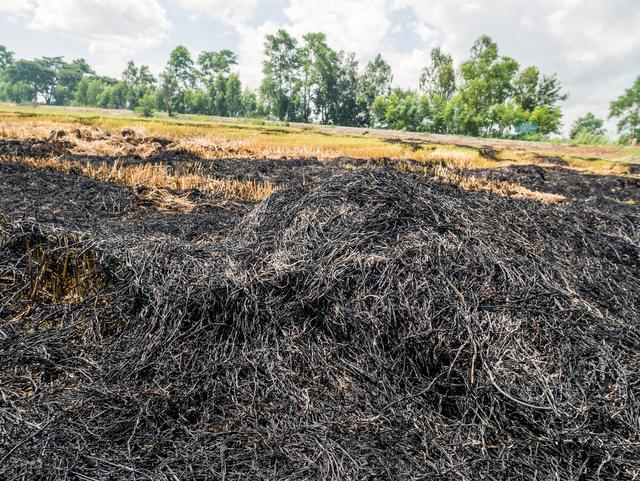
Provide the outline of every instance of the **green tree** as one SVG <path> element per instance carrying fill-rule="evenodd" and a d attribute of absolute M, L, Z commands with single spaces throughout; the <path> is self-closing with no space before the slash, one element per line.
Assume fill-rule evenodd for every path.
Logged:
<path fill-rule="evenodd" d="M 424 68 L 420 76 L 419 83 L 421 91 L 430 95 L 436 95 L 446 100 L 450 100 L 456 89 L 455 69 L 454 69 L 452 57 L 444 52 L 439 48 L 434 48 L 431 53 L 431 61 L 429 65 Z"/>
<path fill-rule="evenodd" d="M 62 62 L 56 72 L 56 83 L 53 92 L 54 100 L 57 105 L 67 105 L 74 98 L 77 88 L 84 77 L 96 75 L 93 70 L 84 59 L 77 59 L 68 64 Z"/>
<path fill-rule="evenodd" d="M 322 124 L 328 123 L 337 107 L 338 99 L 338 92 L 337 87 L 340 68 L 338 54 L 327 45 L 325 33 L 309 33 L 303 37 L 305 42 L 304 49 L 310 59 L 311 66 L 309 83 L 310 85 L 310 96 L 314 112 Z"/>
<path fill-rule="evenodd" d="M 14 52 L 10 51 L 4 45 L 0 45 L 0 73 L 14 61 Z"/>
<path fill-rule="evenodd" d="M 127 105 L 127 99 L 128 87 L 124 82 L 120 81 L 108 86 L 101 91 L 97 99 L 97 105 L 102 108 L 119 109 L 124 109 Z"/>
<path fill-rule="evenodd" d="M 227 77 L 225 85 L 225 91 L 227 114 L 231 116 L 239 116 L 243 113 L 242 94 L 242 86 L 238 74 L 232 73 Z"/>
<path fill-rule="evenodd" d="M 32 85 L 26 82 L 20 81 L 13 83 L 2 83 L 2 92 L 0 92 L 0 96 L 4 99 L 19 103 L 33 102 L 36 98 L 36 93 Z"/>
<path fill-rule="evenodd" d="M 359 96 L 357 100 L 359 105 L 359 109 L 361 116 L 359 123 L 363 125 L 370 125 L 373 119 L 371 115 L 374 101 L 381 96 L 386 96 L 390 94 L 393 77 L 392 71 L 390 66 L 379 53 L 373 60 L 367 63 L 359 79 Z"/>
<path fill-rule="evenodd" d="M 130 60 L 123 71 L 121 77 L 122 81 L 126 83 L 130 88 L 134 87 L 137 82 L 138 74 L 138 69 L 135 64 L 133 60 Z"/>
<path fill-rule="evenodd" d="M 428 115 L 428 101 L 426 101 L 426 97 L 422 98 L 415 91 L 396 88 L 392 90 L 391 94 L 385 97 L 379 96 L 374 102 L 372 108 L 372 113 L 375 124 L 381 127 L 402 130 L 417 131 L 426 130 L 425 120 Z"/>
<path fill-rule="evenodd" d="M 536 107 L 545 105 L 554 106 L 561 101 L 567 100 L 568 94 L 562 92 L 562 87 L 556 75 L 541 75 L 537 66 L 530 66 L 520 72 L 514 80 L 514 98 L 526 111 L 533 111 Z"/>
<path fill-rule="evenodd" d="M 212 84 L 218 74 L 226 74 L 230 73 L 231 67 L 237 64 L 237 55 L 233 52 L 227 49 L 219 51 L 203 51 L 198 57 L 197 63 L 199 67 L 199 71 L 201 79 L 206 86 Z"/>
<path fill-rule="evenodd" d="M 605 135 L 604 125 L 604 121 L 596 117 L 593 113 L 589 112 L 575 121 L 571 127 L 570 138 L 575 139 L 582 133 L 590 134 L 596 136 L 601 136 Z"/>
<path fill-rule="evenodd" d="M 496 104 L 490 107 L 488 115 L 488 119 L 490 123 L 489 135 L 497 137 L 508 137 L 516 134 L 517 126 L 529 120 L 530 113 L 526 111 L 516 102 L 506 102 L 501 104 Z M 539 130 L 538 126 L 536 124 L 536 130 Z"/>
<path fill-rule="evenodd" d="M 148 91 L 140 100 L 137 109 L 142 113 L 144 117 L 149 117 L 153 116 L 153 113 L 157 106 L 157 99 L 156 94 L 152 91 Z"/>
<path fill-rule="evenodd" d="M 297 50 L 297 85 L 295 89 L 298 94 L 299 113 L 298 114 L 299 119 L 304 122 L 309 122 L 313 111 L 312 102 L 312 93 L 314 78 L 314 54 L 307 36 L 304 45 Z"/>
<path fill-rule="evenodd" d="M 485 35 L 479 38 L 472 47 L 470 59 L 463 63 L 460 70 L 463 79 L 463 83 L 459 94 L 464 105 L 464 115 L 457 120 L 462 122 L 454 126 L 455 131 L 469 135 L 490 135 L 494 124 L 490 116 L 490 110 L 492 106 L 506 102 L 510 97 L 513 91 L 512 81 L 519 68 L 519 64 L 512 58 L 499 56 L 498 45 L 489 37 Z"/>
<path fill-rule="evenodd" d="M 553 107 L 546 105 L 538 106 L 528 115 L 528 122 L 535 124 L 537 126 L 539 134 L 545 136 L 553 133 L 557 133 L 560 131 L 562 114 L 559 107 Z"/>
<path fill-rule="evenodd" d="M 214 115 L 224 116 L 228 116 L 227 100 L 226 96 L 227 80 L 225 76 L 221 73 L 216 77 L 215 84 L 215 94 L 213 98 L 213 111 Z"/>
<path fill-rule="evenodd" d="M 635 139 L 640 139 L 640 76 L 638 76 L 633 85 L 628 89 L 617 99 L 610 104 L 609 118 L 618 118 L 618 129 L 620 134 L 627 135 Z"/>
<path fill-rule="evenodd" d="M 181 45 L 179 45 L 172 50 L 166 68 L 171 71 L 172 75 L 177 82 L 180 90 L 182 91 L 193 87 L 195 83 L 195 78 L 194 63 L 187 48 Z"/>
<path fill-rule="evenodd" d="M 3 74 L 9 85 L 20 84 L 19 90 L 21 91 L 20 100 L 15 100 L 21 102 L 33 102 L 37 101 L 39 96 L 48 99 L 52 92 L 55 85 L 55 73 L 43 62 L 39 60 L 17 60 L 6 67 Z M 25 98 L 26 92 L 30 92 L 30 98 Z"/>
<path fill-rule="evenodd" d="M 449 128 L 446 116 L 448 102 L 449 101 L 438 95 L 426 95 L 421 97 L 422 104 L 428 104 L 422 108 L 425 118 L 423 122 L 425 125 L 425 130 L 434 133 L 445 134 L 449 132 Z"/>
<path fill-rule="evenodd" d="M 256 93 L 248 88 L 245 88 L 242 94 L 241 103 L 242 101 L 242 115 L 247 117 L 251 117 L 259 115 L 258 103 Z"/>
<path fill-rule="evenodd" d="M 93 79 L 89 81 L 86 96 L 87 94 L 87 105 L 96 106 L 98 105 L 98 100 L 101 94 L 112 85 L 114 85 L 118 82 L 112 79 L 108 81 L 101 79 Z"/>
<path fill-rule="evenodd" d="M 174 111 L 174 102 L 179 90 L 179 84 L 174 72 L 172 69 L 166 69 L 160 76 L 161 81 L 159 89 L 159 101 L 161 105 L 167 112 L 169 116 L 172 116 Z"/>
<path fill-rule="evenodd" d="M 530 66 L 523 70 L 514 81 L 514 97 L 519 104 L 526 110 L 532 111 L 539 104 L 538 89 L 540 77 L 540 73 L 538 68 L 534 66 Z"/>
<path fill-rule="evenodd" d="M 143 97 L 150 91 L 154 89 L 156 81 L 148 66 L 144 65 L 137 67 L 133 61 L 129 61 L 121 76 L 122 80 L 127 86 L 127 104 L 128 108 L 135 109 Z"/>
<path fill-rule="evenodd" d="M 263 63 L 263 71 L 264 77 L 260 89 L 261 94 L 267 113 L 283 120 L 295 120 L 297 107 L 296 102 L 297 73 L 299 57 L 297 49 L 297 42 L 289 33 L 281 29 L 274 35 L 267 35 L 264 46 L 265 59 Z"/>
<path fill-rule="evenodd" d="M 359 79 L 358 64 L 355 54 L 351 53 L 339 52 L 339 68 L 336 89 L 337 97 L 331 113 L 331 121 L 335 124 L 340 125 L 355 126 L 359 125 L 362 114 L 358 102 Z"/>
<path fill-rule="evenodd" d="M 21 83 L 16 89 L 11 88 L 12 91 L 21 91 L 20 97 L 24 102 L 29 91 L 32 98 L 27 101 L 35 101 L 42 100 L 48 104 L 55 103 L 61 105 L 67 104 L 74 98 L 76 90 L 83 77 L 95 74 L 84 59 L 77 59 L 70 63 L 65 63 L 62 57 L 44 57 L 36 60 L 18 60 L 7 65 L 3 72 L 3 79 L 10 85 Z"/>
<path fill-rule="evenodd" d="M 186 113 L 205 114 L 209 115 L 213 113 L 212 106 L 212 101 L 211 97 L 207 91 L 197 89 L 185 90 L 183 98 Z"/>

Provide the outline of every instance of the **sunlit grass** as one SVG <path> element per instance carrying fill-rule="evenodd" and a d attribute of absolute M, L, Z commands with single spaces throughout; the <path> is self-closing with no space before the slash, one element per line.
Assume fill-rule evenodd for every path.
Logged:
<path fill-rule="evenodd" d="M 110 182 L 128 186 L 142 186 L 154 189 L 170 189 L 176 191 L 182 191 L 196 189 L 204 193 L 220 197 L 226 200 L 236 199 L 258 201 L 263 199 L 281 187 L 267 182 L 258 182 L 250 180 L 240 180 L 218 179 L 196 173 L 186 174 L 180 174 L 174 173 L 163 164 L 142 164 L 126 166 L 117 160 L 111 163 L 104 162 L 97 165 L 90 163 L 50 157 L 37 158 L 26 157 L 14 160 L 34 168 L 49 169 L 61 172 L 67 172 L 72 171 L 103 182 Z M 170 205 L 180 210 L 190 210 L 194 205 L 185 197 L 171 192 L 153 193 L 143 194 L 150 200 L 159 201 L 160 205 L 165 208 Z"/>
<path fill-rule="evenodd" d="M 33 116 L 22 116 L 16 113 L 4 115 L 0 125 L 0 137 L 23 139 L 32 138 L 46 138 L 53 131 L 75 129 L 90 126 L 111 135 L 120 133 L 123 129 L 135 126 L 138 134 L 148 138 L 159 137 L 175 141 L 176 147 L 206 159 L 226 157 L 281 158 L 315 158 L 325 160 L 339 157 L 404 159 L 409 158 L 424 162 L 438 161 L 461 167 L 485 167 L 492 164 L 480 157 L 476 149 L 448 145 L 427 143 L 417 150 L 412 146 L 400 143 L 388 143 L 384 138 L 321 132 L 312 128 L 299 128 L 276 126 L 261 126 L 223 122 L 204 125 L 157 119 L 153 121 L 123 117 L 90 117 L 56 114 L 51 116 L 47 110 L 46 114 Z M 76 138 L 65 139 L 75 143 L 75 153 L 122 156 L 131 154 L 126 145 L 118 139 L 102 139 L 90 138 L 88 143 Z M 144 157 L 144 151 L 135 153 Z"/>
<path fill-rule="evenodd" d="M 633 147 L 607 146 L 582 146 L 570 155 L 560 145 L 540 144 L 528 144 L 524 147 L 505 143 L 497 150 L 495 159 L 484 157 L 472 146 L 448 144 L 420 138 L 421 145 L 417 147 L 400 142 L 389 142 L 380 136 L 370 135 L 311 125 L 293 125 L 256 119 L 232 120 L 203 116 L 191 116 L 142 118 L 120 110 L 114 113 L 97 109 L 12 106 L 6 104 L 0 107 L 0 138 L 45 138 L 53 131 L 89 127 L 117 137 L 91 140 L 83 143 L 81 139 L 70 139 L 74 145 L 74 152 L 79 154 L 116 156 L 139 155 L 144 158 L 154 152 L 149 143 L 133 144 L 122 142 L 120 134 L 124 128 L 134 129 L 137 136 L 151 139 L 156 137 L 171 140 L 174 144 L 170 149 L 181 149 L 205 159 L 230 158 L 314 158 L 326 160 L 342 157 L 365 159 L 411 159 L 426 163 L 439 162 L 451 167 L 470 169 L 489 168 L 513 164 L 544 163 L 543 157 L 559 157 L 567 167 L 602 174 L 626 175 L 629 171 L 628 163 L 640 158 L 640 149 Z M 607 153 L 607 159 L 599 158 L 602 153 Z"/>

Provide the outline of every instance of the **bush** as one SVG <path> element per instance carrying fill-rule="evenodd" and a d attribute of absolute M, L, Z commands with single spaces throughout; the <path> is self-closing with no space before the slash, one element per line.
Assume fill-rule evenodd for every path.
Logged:
<path fill-rule="evenodd" d="M 605 135 L 601 134 L 593 133 L 585 130 L 581 130 L 572 135 L 572 139 L 576 144 L 595 145 L 604 145 L 609 144 L 609 141 Z"/>
<path fill-rule="evenodd" d="M 617 143 L 620 145 L 632 145 L 634 140 L 634 138 L 631 134 L 627 133 L 624 133 L 619 136 Z"/>
<path fill-rule="evenodd" d="M 151 92 L 147 92 L 139 102 L 138 106 L 135 110 L 140 113 L 145 117 L 152 117 L 157 105 L 157 99 L 155 93 Z"/>

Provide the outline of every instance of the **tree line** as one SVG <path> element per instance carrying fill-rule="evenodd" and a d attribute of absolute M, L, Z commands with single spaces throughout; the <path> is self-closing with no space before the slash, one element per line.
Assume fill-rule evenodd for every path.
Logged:
<path fill-rule="evenodd" d="M 450 55 L 438 48 L 434 49 L 421 72 L 417 90 L 393 87 L 393 70 L 380 54 L 361 67 L 354 53 L 332 50 L 324 33 L 308 33 L 299 41 L 283 29 L 265 37 L 262 84 L 255 90 L 244 88 L 238 75 L 233 69 L 239 59 L 231 50 L 203 51 L 195 59 L 186 47 L 178 46 L 171 53 L 164 69 L 156 79 L 147 66 L 129 62 L 119 79 L 98 75 L 83 58 L 67 62 L 61 57 L 44 57 L 32 60 L 16 59 L 13 53 L 0 44 L 0 100 L 22 103 L 39 102 L 56 105 L 74 105 L 136 110 L 148 116 L 155 111 L 226 116 L 275 118 L 282 121 L 390 128 L 436 133 L 513 138 L 542 138 L 560 132 L 562 115 L 560 104 L 568 98 L 556 74 L 545 74 L 536 66 L 523 67 L 515 59 L 501 54 L 496 43 L 486 35 L 479 38 L 471 47 L 468 58 L 456 67 Z M 624 140 L 640 137 L 640 76 L 634 85 L 610 105 L 610 117 L 619 118 L 618 128 Z M 571 137 L 594 143 L 604 140 L 603 120 L 590 113 L 576 121 L 571 130 Z"/>

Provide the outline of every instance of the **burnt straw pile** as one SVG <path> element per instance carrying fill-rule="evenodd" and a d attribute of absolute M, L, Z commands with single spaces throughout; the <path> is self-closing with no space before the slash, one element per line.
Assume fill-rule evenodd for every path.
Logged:
<path fill-rule="evenodd" d="M 637 208 L 596 209 L 586 204 L 547 205 L 475 193 L 386 172 L 359 172 L 333 177 L 319 185 L 281 190 L 255 206 L 217 241 L 185 241 L 165 234 L 126 229 L 112 220 L 77 229 L 53 218 L 45 222 L 0 215 L 0 478 L 8 480 L 463 480 L 640 479 L 640 219 Z"/>

